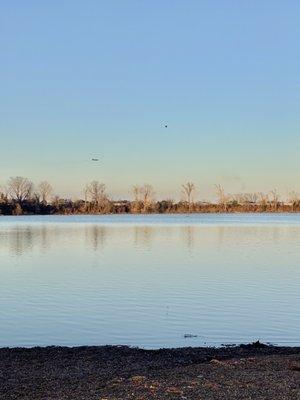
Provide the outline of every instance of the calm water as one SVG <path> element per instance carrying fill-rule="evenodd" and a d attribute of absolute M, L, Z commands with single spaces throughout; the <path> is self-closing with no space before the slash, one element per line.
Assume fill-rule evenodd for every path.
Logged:
<path fill-rule="evenodd" d="M 11 346 L 109 344 L 124 344 L 150 348 L 247 342 L 259 339 L 279 344 L 300 344 L 300 215 L 218 215 L 146 216 L 102 216 L 0 217 L 0 346 Z M 184 335 L 197 335 L 191 338 Z"/>

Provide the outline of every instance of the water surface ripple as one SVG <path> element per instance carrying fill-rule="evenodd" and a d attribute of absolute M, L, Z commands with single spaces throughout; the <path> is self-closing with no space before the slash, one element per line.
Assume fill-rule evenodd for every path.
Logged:
<path fill-rule="evenodd" d="M 0 217 L 0 346 L 81 345 L 124 344 L 149 348 L 208 345 L 247 342 L 259 339 L 278 344 L 300 344 L 300 267 L 300 214 L 219 214 L 198 214 L 194 215 L 48 216 Z"/>

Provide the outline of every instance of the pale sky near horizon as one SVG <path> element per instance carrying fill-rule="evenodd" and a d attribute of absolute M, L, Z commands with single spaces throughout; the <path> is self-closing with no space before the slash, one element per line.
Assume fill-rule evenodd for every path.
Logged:
<path fill-rule="evenodd" d="M 275 187 L 284 195 L 292 188 L 300 193 L 300 115 L 299 111 L 300 99 L 300 2 L 295 1 L 169 0 L 105 0 L 19 1 L 0 1 L 0 186 L 11 176 L 20 175 L 28 177 L 37 183 L 44 179 L 49 180 L 61 196 L 80 196 L 83 184 L 94 179 L 106 183 L 108 191 L 114 198 L 129 197 L 130 187 L 135 184 L 151 183 L 159 197 L 178 198 L 181 183 L 190 179 L 198 186 L 198 198 L 212 198 L 215 184 L 220 182 L 228 192 L 269 191 Z M 89 161 L 93 156 L 102 159 L 99 164 Z"/>

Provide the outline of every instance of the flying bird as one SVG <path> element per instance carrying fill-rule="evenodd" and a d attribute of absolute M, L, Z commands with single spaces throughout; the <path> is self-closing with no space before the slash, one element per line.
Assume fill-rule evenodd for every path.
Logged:
<path fill-rule="evenodd" d="M 167 125 L 163 126 L 166 128 L 169 126 Z"/>
<path fill-rule="evenodd" d="M 96 162 L 100 160 L 97 158 L 92 158 L 91 161 Z"/>

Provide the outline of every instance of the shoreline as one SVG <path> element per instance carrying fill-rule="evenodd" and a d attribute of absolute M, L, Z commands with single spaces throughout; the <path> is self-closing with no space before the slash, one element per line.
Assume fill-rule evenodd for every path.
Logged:
<path fill-rule="evenodd" d="M 257 210 L 235 209 L 230 209 L 226 211 L 222 210 L 204 210 L 206 209 L 198 211 L 189 211 L 167 212 L 141 212 L 137 213 L 133 212 L 126 212 L 92 213 L 79 212 L 53 213 L 32 213 L 12 214 L 0 213 L 0 217 L 16 217 L 39 216 L 43 216 L 47 217 L 52 216 L 111 216 L 115 215 L 118 216 L 122 215 L 139 216 L 148 216 L 175 215 L 173 216 L 182 215 L 196 215 L 200 214 L 223 215 L 239 214 L 268 215 L 276 215 L 287 214 L 296 215 L 300 214 L 300 208 L 293 211 L 288 209 L 270 210 Z"/>
<path fill-rule="evenodd" d="M 123 346 L 40 347 L 26 348 L 0 348 L 0 399 L 56 400 L 71 399 L 99 400 L 148 399 L 238 399 L 254 399 L 265 398 L 296 399 L 300 398 L 300 347 L 279 347 L 256 342 L 251 344 L 226 347 L 190 347 L 169 349 L 149 350 Z"/>

